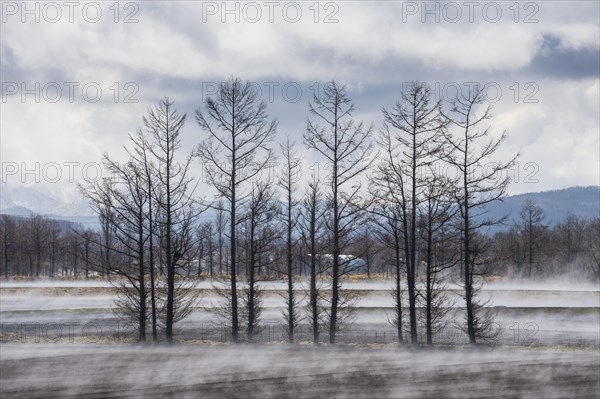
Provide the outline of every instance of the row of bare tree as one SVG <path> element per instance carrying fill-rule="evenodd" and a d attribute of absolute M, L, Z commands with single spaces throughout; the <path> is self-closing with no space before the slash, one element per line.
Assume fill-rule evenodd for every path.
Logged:
<path fill-rule="evenodd" d="M 1 260 L 0 272 L 6 278 L 13 276 L 48 277 L 69 276 L 83 276 L 88 277 L 96 275 L 97 271 L 92 260 L 96 255 L 97 247 L 93 244 L 98 233 L 92 229 L 86 229 L 73 223 L 52 219 L 39 215 L 25 217 L 2 214 L 0 218 Z"/>
<path fill-rule="evenodd" d="M 520 212 L 519 220 L 505 229 L 494 233 L 491 240 L 495 259 L 491 276 L 506 277 L 518 279 L 534 279 L 558 277 L 596 281 L 600 276 L 600 243 L 596 239 L 600 234 L 600 218 L 590 219 L 571 214 L 559 223 L 551 224 L 540 205 L 532 200 L 526 200 Z M 18 216 L 2 214 L 0 218 L 0 275 L 7 277 L 85 277 L 108 276 L 99 265 L 103 257 L 103 248 L 99 245 L 101 234 L 96 228 L 84 228 L 80 224 L 47 217 L 37 214 L 30 216 Z M 356 258 L 361 258 L 359 267 L 352 270 L 353 274 L 365 274 L 367 279 L 378 278 L 390 279 L 394 271 L 392 234 L 384 235 L 386 227 L 371 216 L 353 235 L 352 244 L 346 252 Z M 197 259 L 191 269 L 184 271 L 185 275 L 221 278 L 224 274 L 224 264 L 229 260 L 224 252 L 227 248 L 222 230 L 213 226 L 224 225 L 225 220 L 222 214 L 216 214 L 213 220 L 203 221 L 196 229 Z M 305 247 L 301 245 L 310 232 L 310 224 L 304 222 L 300 207 L 305 206 L 306 200 L 296 201 L 295 225 L 300 236 L 292 239 L 294 247 L 292 251 L 293 274 L 297 276 L 310 276 L 311 258 L 305 254 L 321 251 L 322 242 L 315 242 L 314 251 L 307 240 Z M 419 233 L 419 256 L 423 259 L 427 258 L 424 238 L 429 231 L 423 223 L 418 223 Z M 281 233 L 273 246 L 275 256 L 282 256 Z M 416 274 L 426 278 L 426 265 L 431 262 L 421 262 L 417 267 Z M 270 269 L 269 279 L 280 277 L 283 271 Z M 461 268 L 449 268 L 449 273 L 461 273 Z M 318 206 L 318 190 L 312 201 Z M 447 253 L 451 243 L 447 241 L 444 248 Z M 163 269 L 158 269 L 158 273 L 163 274 Z"/>
<path fill-rule="evenodd" d="M 186 120 L 166 98 L 143 117 L 144 128 L 130 136 L 126 162 L 119 163 L 105 153 L 103 165 L 112 177 L 81 189 L 100 216 L 102 231 L 94 236 L 96 267 L 111 275 L 119 275 L 124 282 L 121 305 L 137 317 L 141 340 L 145 340 L 146 320 L 150 320 L 155 341 L 159 327 L 164 329 L 167 341 L 173 341 L 173 324 L 191 311 L 195 298 L 189 273 L 225 276 L 224 304 L 218 313 L 228 321 L 233 342 L 241 340 L 241 332 L 251 339 L 260 327 L 262 281 L 283 277 L 287 283 L 285 318 L 289 342 L 293 342 L 301 314 L 296 275 L 308 275 L 308 316 L 316 343 L 325 328 L 332 344 L 340 328 L 350 317 L 354 297 L 342 288 L 343 277 L 353 271 L 358 257 L 364 260 L 368 274 L 382 263 L 395 279 L 395 323 L 399 341 L 419 342 L 418 308 L 424 304 L 426 340 L 430 344 L 447 308 L 442 287 L 456 273 L 464 287 L 465 315 L 464 328 L 472 344 L 491 335 L 492 318 L 478 298 L 482 277 L 498 260 L 499 251 L 493 240 L 481 232 L 498 221 L 483 216 L 483 206 L 504 196 L 514 161 L 490 163 L 507 134 L 490 132 L 490 110 L 479 87 L 447 104 L 434 100 L 429 86 L 416 81 L 390 110 L 383 108 L 383 124 L 379 131 L 353 119 L 354 107 L 344 87 L 331 82 L 310 102 L 302 143 L 314 158 L 329 165 L 323 173 L 312 173 L 308 181 L 301 181 L 303 159 L 295 143 L 288 138 L 277 151 L 273 149 L 277 128 L 252 85 L 230 77 L 194 114 L 204 138 L 193 152 L 182 154 L 180 134 Z M 191 166 L 196 158 L 204 165 L 206 182 L 215 190 L 214 198 L 200 198 L 196 193 L 199 181 L 192 176 Z M 266 173 L 280 151 L 285 168 L 276 177 Z M 438 163 L 450 164 L 461 173 L 452 178 L 439 173 Z M 211 208 L 215 218 L 209 221 L 201 214 Z M 307 184 L 304 194 L 299 193 L 300 184 Z"/>
<path fill-rule="evenodd" d="M 533 200 L 526 200 L 521 209 L 518 220 L 506 231 L 495 233 L 495 250 L 497 254 L 496 273 L 517 278 L 537 279 L 558 276 L 574 279 L 586 278 L 592 281 L 597 281 L 600 277 L 600 218 L 588 219 L 569 214 L 564 220 L 552 226 L 542 207 Z"/>

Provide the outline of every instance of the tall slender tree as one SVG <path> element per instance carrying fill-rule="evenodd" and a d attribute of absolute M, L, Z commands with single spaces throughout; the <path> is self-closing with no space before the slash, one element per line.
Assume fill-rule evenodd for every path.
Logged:
<path fill-rule="evenodd" d="M 294 277 L 293 259 L 294 245 L 293 232 L 296 227 L 295 209 L 298 202 L 295 195 L 301 174 L 300 165 L 302 161 L 288 135 L 285 143 L 281 145 L 281 150 L 284 161 L 282 173 L 279 179 L 278 183 L 284 194 L 284 207 L 283 222 L 286 232 L 286 269 L 285 273 L 287 280 L 288 286 L 286 302 L 287 306 L 285 314 L 287 321 L 288 342 L 294 342 L 295 338 L 294 334 L 299 318 L 297 301 L 294 295 Z"/>
<path fill-rule="evenodd" d="M 220 84 L 216 95 L 207 99 L 204 109 L 198 108 L 195 113 L 197 123 L 208 136 L 198 147 L 197 152 L 204 165 L 208 182 L 216 189 L 218 196 L 226 201 L 226 207 L 220 208 L 228 213 L 230 225 L 229 233 L 230 253 L 229 265 L 231 298 L 232 338 L 234 342 L 238 340 L 239 324 L 238 313 L 236 231 L 238 223 L 237 208 L 248 196 L 248 190 L 244 191 L 243 184 L 257 177 L 273 160 L 274 155 L 269 145 L 276 133 L 277 123 L 274 119 L 270 121 L 266 112 L 266 102 L 261 100 L 250 82 L 242 83 L 241 79 L 232 77 Z"/>
<path fill-rule="evenodd" d="M 383 109 L 384 122 L 382 130 L 382 142 L 385 151 L 394 154 L 383 161 L 387 168 L 392 168 L 391 173 L 398 173 L 402 175 L 393 180 L 399 183 L 395 189 L 401 189 L 405 208 L 403 219 L 406 248 L 406 265 L 410 327 L 410 337 L 413 344 L 418 342 L 417 329 L 417 310 L 416 271 L 418 263 L 417 234 L 417 221 L 419 210 L 419 206 L 423 199 L 422 193 L 424 182 L 423 176 L 427 169 L 435 160 L 434 156 L 439 150 L 439 146 L 436 140 L 436 136 L 441 134 L 446 127 L 447 123 L 442 113 L 441 101 L 432 102 L 431 95 L 431 90 L 425 82 L 414 82 L 407 90 L 402 93 L 401 100 L 396 103 L 392 110 Z"/>
<path fill-rule="evenodd" d="M 156 168 L 155 164 L 152 160 L 152 155 L 150 151 L 151 144 L 147 135 L 143 133 L 142 129 L 139 129 L 135 135 L 130 135 L 130 140 L 132 149 L 125 148 L 127 152 L 140 168 L 144 175 L 145 185 L 144 189 L 147 199 L 147 204 L 146 215 L 148 227 L 148 243 L 147 248 L 148 258 L 148 266 L 150 281 L 150 301 L 151 313 L 152 333 L 153 341 L 157 341 L 158 337 L 157 324 L 158 326 L 157 313 L 157 301 L 156 286 L 157 282 L 156 273 L 154 237 L 155 235 L 155 215 L 158 211 L 153 199 L 156 195 L 155 191 L 156 177 Z"/>
<path fill-rule="evenodd" d="M 485 338 L 490 332 L 490 317 L 485 316 L 487 311 L 475 297 L 478 289 L 477 280 L 487 262 L 484 258 L 481 262 L 483 237 L 478 233 L 481 229 L 498 223 L 502 220 L 485 217 L 485 212 L 482 207 L 504 197 L 511 178 L 507 172 L 513 166 L 517 156 L 506 162 L 491 162 L 497 151 L 508 136 L 505 131 L 495 138 L 490 133 L 491 106 L 487 106 L 481 112 L 481 107 L 486 101 L 482 87 L 477 86 L 470 89 L 452 102 L 451 108 L 447 115 L 453 129 L 443 131 L 445 142 L 444 159 L 459 171 L 459 190 L 456 197 L 460 217 L 463 254 L 462 258 L 464 282 L 464 297 L 466 305 L 466 330 L 470 343 L 475 344 L 478 338 Z"/>
<path fill-rule="evenodd" d="M 298 221 L 302 244 L 302 254 L 301 259 L 309 264 L 309 300 L 307 305 L 308 313 L 308 319 L 310 320 L 314 343 L 319 343 L 320 331 L 322 323 L 322 299 L 320 290 L 319 277 L 323 271 L 321 266 L 322 258 L 324 231 L 323 215 L 325 211 L 321 198 L 320 183 L 313 175 L 313 180 L 309 182 L 300 209 Z"/>
<path fill-rule="evenodd" d="M 338 310 L 340 303 L 340 277 L 344 270 L 345 265 L 340 256 L 348 243 L 348 230 L 356 220 L 357 215 L 364 209 L 364 202 L 360 199 L 361 184 L 358 178 L 372 163 L 371 153 L 372 147 L 371 138 L 373 127 L 354 122 L 352 115 L 355 109 L 344 87 L 334 81 L 324 86 L 321 96 L 315 94 L 313 100 L 309 105 L 309 116 L 304 137 L 305 147 L 315 150 L 323 156 L 330 165 L 327 180 L 329 187 L 329 199 L 331 206 L 331 214 L 329 227 L 332 237 L 331 253 L 332 265 L 332 291 L 329 327 L 329 343 L 335 343 L 338 326 Z"/>
<path fill-rule="evenodd" d="M 423 192 L 423 200 L 421 204 L 419 225 L 421 232 L 421 238 L 424 244 L 425 280 L 425 325 L 426 343 L 430 346 L 433 342 L 433 337 L 441 327 L 443 320 L 451 307 L 451 303 L 444 294 L 445 287 L 440 276 L 444 271 L 454 268 L 459 260 L 458 256 L 447 254 L 456 252 L 447 249 L 455 249 L 456 234 L 451 225 L 458 210 L 454 202 L 455 182 L 447 177 L 437 174 L 433 167 L 431 172 L 427 178 Z"/>
<path fill-rule="evenodd" d="M 243 218 L 246 229 L 245 233 L 245 259 L 247 267 L 246 279 L 247 285 L 244 301 L 247 307 L 246 311 L 247 319 L 247 334 L 248 340 L 252 341 L 260 330 L 260 318 L 262 311 L 262 292 L 260 284 L 269 275 L 274 263 L 279 260 L 275 254 L 276 242 L 281 234 L 281 229 L 274 223 L 276 218 L 281 211 L 275 199 L 275 193 L 269 180 L 257 182 L 253 187 L 247 206 L 247 211 Z"/>
<path fill-rule="evenodd" d="M 178 112 L 170 99 L 164 98 L 158 105 L 151 107 L 143 118 L 143 122 L 147 132 L 149 145 L 148 150 L 154 157 L 156 185 L 152 190 L 155 203 L 159 210 L 161 217 L 156 220 L 164 233 L 164 238 L 162 242 L 166 275 L 167 292 L 165 329 L 167 342 L 173 342 L 173 327 L 176 317 L 176 278 L 179 270 L 194 258 L 195 244 L 193 233 L 193 222 L 203 210 L 194 196 L 197 184 L 191 176 L 190 169 L 194 154 L 190 153 L 186 155 L 180 161 L 181 133 L 187 116 Z"/>

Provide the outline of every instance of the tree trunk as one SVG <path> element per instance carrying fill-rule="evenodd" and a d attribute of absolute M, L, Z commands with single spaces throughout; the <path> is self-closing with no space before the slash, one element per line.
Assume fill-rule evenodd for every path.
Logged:
<path fill-rule="evenodd" d="M 166 256 L 167 278 L 167 302 L 166 325 L 166 339 L 170 344 L 173 340 L 174 303 L 174 291 L 175 265 L 173 260 L 172 245 L 172 220 L 171 197 L 171 189 L 170 185 L 171 171 L 171 158 L 172 152 L 170 146 L 169 125 L 167 120 L 167 125 L 165 131 L 167 132 L 166 143 L 166 163 L 165 167 L 166 175 L 166 202 L 165 206 L 166 218 L 166 248 L 165 252 Z M 167 113 L 169 108 L 167 106 Z"/>
<path fill-rule="evenodd" d="M 334 130 L 334 139 L 335 145 L 334 149 L 333 176 L 333 256 L 333 267 L 332 296 L 330 320 L 329 331 L 329 340 L 330 344 L 335 344 L 337 325 L 337 316 L 339 296 L 339 257 L 340 253 L 339 242 L 339 225 L 338 202 L 338 184 L 337 145 L 338 141 L 337 132 L 337 122 Z M 336 108 L 334 120 L 337 121 L 337 108 Z"/>
<path fill-rule="evenodd" d="M 146 297 L 145 276 L 144 255 L 145 257 L 144 244 L 143 214 L 142 214 L 140 209 L 140 213 L 138 217 L 138 224 L 139 228 L 138 233 L 138 250 L 139 284 L 139 341 L 141 342 L 146 341 Z"/>
<path fill-rule="evenodd" d="M 402 309 L 401 286 L 401 268 L 400 245 L 400 240 L 397 229 L 394 227 L 395 256 L 396 278 L 396 298 L 397 326 L 398 340 L 400 344 L 404 343 L 402 328 Z"/>
<path fill-rule="evenodd" d="M 288 286 L 288 340 L 290 343 L 294 342 L 294 336 L 295 318 L 293 282 L 292 267 L 292 200 L 290 191 L 288 188 L 288 201 L 287 224 L 287 264 Z"/>
<path fill-rule="evenodd" d="M 467 182 L 467 174 L 465 173 L 463 177 L 464 191 L 464 271 L 465 296 L 467 315 L 467 330 L 470 344 L 476 344 L 476 339 L 474 321 L 474 315 L 472 301 L 473 296 L 472 273 L 470 262 L 470 230 L 469 207 L 469 196 Z M 466 154 L 465 157 L 465 170 L 469 170 L 466 167 Z"/>
<path fill-rule="evenodd" d="M 427 244 L 427 250 L 426 259 L 427 265 L 426 280 L 426 341 L 429 346 L 433 343 L 432 322 L 432 298 L 433 294 L 432 265 L 432 236 L 431 213 L 428 218 Z"/>
<path fill-rule="evenodd" d="M 232 164 L 231 196 L 231 206 L 230 229 L 230 258 L 230 272 L 231 290 L 232 312 L 232 338 L 233 342 L 238 342 L 238 310 L 237 293 L 236 270 L 236 188 L 235 179 L 236 173 L 235 156 L 235 149 L 233 149 Z M 235 138 L 232 133 L 232 142 L 235 142 Z"/>

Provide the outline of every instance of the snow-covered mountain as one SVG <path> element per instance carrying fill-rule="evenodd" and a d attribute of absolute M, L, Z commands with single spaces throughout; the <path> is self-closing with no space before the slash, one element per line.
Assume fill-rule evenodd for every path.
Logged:
<path fill-rule="evenodd" d="M 0 213 L 18 215 L 25 215 L 36 213 L 49 216 L 59 216 L 72 217 L 93 216 L 94 214 L 92 210 L 81 195 L 77 191 L 75 187 L 67 187 L 49 188 L 41 184 L 29 186 L 15 186 L 0 182 Z"/>

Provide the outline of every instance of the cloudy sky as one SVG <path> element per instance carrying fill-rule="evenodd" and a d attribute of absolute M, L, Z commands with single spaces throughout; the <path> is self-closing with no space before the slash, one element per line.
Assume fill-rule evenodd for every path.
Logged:
<path fill-rule="evenodd" d="M 34 184 L 62 200 L 76 191 L 70 181 L 81 181 L 83 176 L 93 177 L 104 150 L 118 158 L 130 132 L 135 132 L 147 107 L 168 95 L 189 118 L 183 134 L 185 149 L 190 150 L 205 137 L 193 119 L 193 113 L 214 90 L 215 84 L 233 75 L 253 82 L 268 105 L 268 113 L 279 121 L 278 137 L 288 134 L 301 144 L 310 98 L 328 80 L 344 83 L 356 105 L 355 119 L 381 127 L 381 107 L 392 107 L 406 84 L 417 79 L 429 83 L 439 98 L 450 98 L 476 82 L 486 87 L 493 110 L 492 130 L 496 135 L 507 129 L 509 137 L 498 156 L 505 159 L 520 151 L 511 194 L 599 183 L 600 11 L 597 1 L 473 2 L 328 1 L 288 2 L 93 2 L 50 2 L 2 2 L 1 49 L 1 145 L 2 181 L 11 187 Z M 313 160 L 312 154 L 306 153 L 307 165 Z"/>

